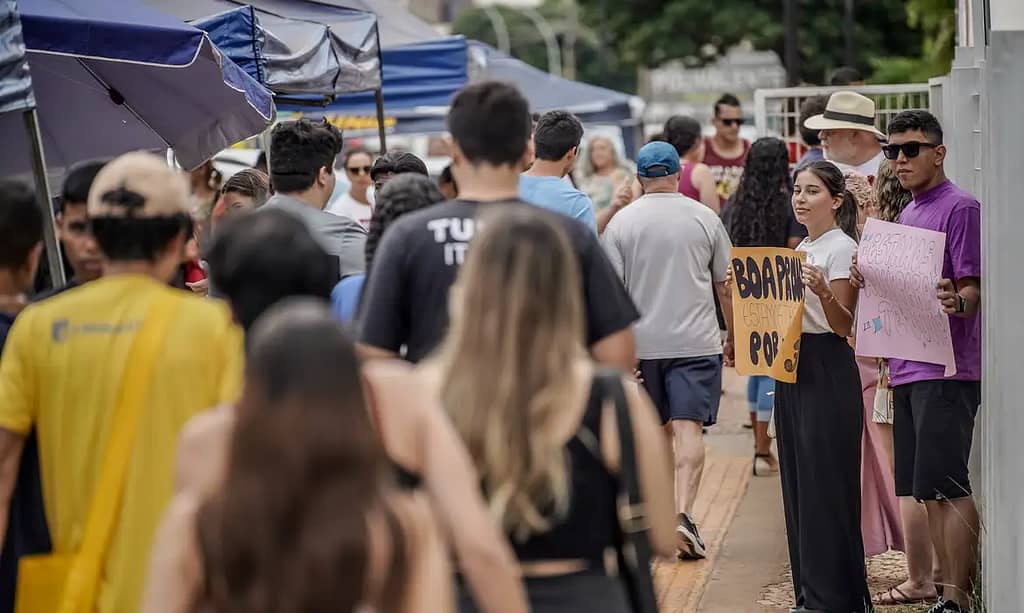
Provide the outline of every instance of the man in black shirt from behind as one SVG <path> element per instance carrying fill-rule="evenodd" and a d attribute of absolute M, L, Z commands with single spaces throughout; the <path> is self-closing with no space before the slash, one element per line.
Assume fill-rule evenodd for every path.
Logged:
<path fill-rule="evenodd" d="M 459 186 L 459 199 L 442 203 L 403 217 L 387 230 L 377 251 L 361 309 L 362 324 L 358 335 L 360 351 L 365 358 L 397 358 L 404 345 L 405 358 L 415 363 L 427 356 L 442 341 L 448 325 L 448 295 L 476 229 L 477 212 L 484 206 L 531 206 L 518 199 L 519 174 L 533 156 L 528 146 L 531 130 L 531 121 L 527 102 L 514 86 L 498 82 L 481 82 L 463 88 L 453 101 L 447 120 L 452 139 L 452 173 Z M 590 230 L 575 220 L 550 214 L 569 234 L 579 258 L 586 318 L 587 345 L 596 361 L 631 371 L 636 365 L 633 324 L 640 316 Z"/>

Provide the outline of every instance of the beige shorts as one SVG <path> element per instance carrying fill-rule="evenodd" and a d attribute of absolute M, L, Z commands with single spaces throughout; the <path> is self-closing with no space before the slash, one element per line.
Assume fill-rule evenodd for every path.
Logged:
<path fill-rule="evenodd" d="M 879 360 L 879 384 L 876 389 L 874 400 L 872 419 L 872 423 L 893 425 L 894 409 L 892 389 L 886 387 L 882 387 L 881 383 L 888 380 L 888 365 L 886 360 Z"/>
<path fill-rule="evenodd" d="M 873 422 L 879 424 L 893 424 L 894 409 L 891 389 L 887 388 L 877 387 L 875 394 L 872 418 Z"/>

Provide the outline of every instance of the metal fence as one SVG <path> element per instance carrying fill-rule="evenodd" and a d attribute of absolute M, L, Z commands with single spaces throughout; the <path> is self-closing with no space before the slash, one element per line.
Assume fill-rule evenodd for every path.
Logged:
<path fill-rule="evenodd" d="M 790 142 L 801 142 L 799 131 L 800 106 L 806 98 L 823 95 L 827 96 L 836 91 L 847 90 L 855 91 L 874 100 L 876 105 L 876 125 L 884 133 L 890 120 L 901 111 L 919 109 L 928 110 L 930 106 L 929 85 L 925 83 L 917 84 L 883 85 L 872 85 L 849 87 L 798 87 L 774 89 L 759 89 L 755 91 L 755 124 L 759 136 L 775 136 Z"/>

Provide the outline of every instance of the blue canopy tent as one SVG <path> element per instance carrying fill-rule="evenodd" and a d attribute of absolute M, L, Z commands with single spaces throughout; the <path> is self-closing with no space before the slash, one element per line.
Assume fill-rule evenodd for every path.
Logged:
<path fill-rule="evenodd" d="M 378 16 L 381 47 L 383 89 L 385 110 L 390 114 L 438 105 L 447 105 L 453 95 L 468 81 L 468 44 L 463 36 L 440 36 L 432 26 L 411 13 L 395 0 L 317 0 L 336 6 L 345 6 L 374 13 Z M 330 108 L 341 113 L 365 114 L 369 101 L 366 95 L 341 96 Z"/>
<path fill-rule="evenodd" d="M 380 69 L 378 21 L 376 16 L 368 12 L 303 0 L 144 0 L 149 4 L 176 16 L 207 32 L 220 48 L 277 96 L 311 96 L 311 100 L 331 99 L 338 94 L 373 90 L 380 87 Z"/>
<path fill-rule="evenodd" d="M 194 168 L 227 146 L 263 131 L 276 117 L 271 93 L 219 52 L 204 32 L 132 0 L 94 0 L 74 4 L 59 0 L 21 0 L 18 8 L 36 108 L 23 119 L 16 113 L 0 114 L 0 139 L 8 152 L 33 151 L 33 156 L 5 155 L 0 161 L 0 177 L 34 172 L 39 190 L 48 199 L 48 186 L 44 184 L 47 170 L 58 170 L 83 159 L 106 157 L 137 149 L 160 150 L 171 148 L 184 168 Z M 47 250 L 58 281 L 63 277 L 56 243 Z M 5 27 L 14 14 L 13 5 L 5 2 Z M 47 204 L 46 209 L 52 222 L 52 208 Z"/>
<path fill-rule="evenodd" d="M 605 88 L 566 79 L 547 73 L 478 41 L 469 41 L 468 48 L 470 61 L 479 67 L 477 80 L 501 80 L 515 84 L 528 99 L 531 111 L 539 113 L 559 109 L 571 111 L 585 124 L 616 124 L 628 132 L 635 130 L 640 121 L 633 110 L 638 100 L 633 96 Z M 427 133 L 442 133 L 446 131 L 445 119 L 451 97 L 439 95 L 421 104 L 392 107 L 385 106 L 394 122 L 393 131 L 400 134 Z M 370 112 L 366 101 L 357 106 L 340 98 L 336 103 L 307 114 L 316 116 L 349 113 Z M 633 139 L 626 137 L 625 141 L 629 150 Z M 386 60 L 384 66 L 386 85 L 388 66 Z M 282 106 L 281 111 L 291 111 L 292 107 Z"/>
<path fill-rule="evenodd" d="M 467 45 L 463 36 L 442 37 L 430 26 L 392 0 L 146 0 L 208 31 L 215 41 L 234 50 L 232 58 L 275 92 L 281 110 L 332 116 L 340 127 L 375 124 L 384 143 L 384 127 L 396 114 L 420 108 L 447 104 L 451 97 L 467 81 Z M 308 87 L 302 90 L 280 86 L 276 79 L 282 71 L 293 75 L 298 69 L 276 64 L 270 52 L 261 48 L 261 41 L 284 41 L 286 31 L 311 22 L 337 31 L 340 18 L 360 11 L 377 19 L 374 42 L 380 47 L 379 82 L 372 87 Z M 322 54 L 314 37 L 306 35 L 302 45 L 292 44 L 292 54 L 297 58 L 314 58 Z M 342 39 L 353 48 L 363 44 L 360 31 L 347 28 Z M 328 114 L 318 109 L 326 103 Z M 377 121 L 368 121 L 376 113 Z"/>
<path fill-rule="evenodd" d="M 468 79 L 468 52 L 466 40 L 461 36 L 440 36 L 431 25 L 413 15 L 394 0 L 316 0 L 322 3 L 372 12 L 378 16 L 381 48 L 383 106 L 389 125 L 422 109 L 447 105 L 455 92 L 465 85 Z M 376 101 L 371 93 L 340 95 L 335 101 L 321 109 L 312 110 L 294 105 L 281 105 L 281 110 L 331 117 L 338 123 L 345 125 L 345 118 L 367 117 L 373 113 Z M 307 1 L 303 0 L 277 0 L 282 1 Z"/>

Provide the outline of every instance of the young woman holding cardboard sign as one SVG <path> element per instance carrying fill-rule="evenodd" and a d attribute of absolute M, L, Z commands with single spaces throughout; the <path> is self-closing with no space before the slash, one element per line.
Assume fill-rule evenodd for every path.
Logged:
<path fill-rule="evenodd" d="M 796 171 L 792 203 L 796 219 L 807 227 L 808 237 L 796 247 L 808 255 L 801 274 L 806 289 L 797 383 L 776 383 L 775 418 L 788 539 L 797 611 L 870 611 L 870 597 L 867 590 L 860 521 L 860 459 L 863 422 L 860 380 L 852 349 L 845 340 L 851 333 L 856 296 L 849 282 L 849 266 L 856 251 L 857 206 L 840 170 L 829 161 L 814 162 Z"/>

